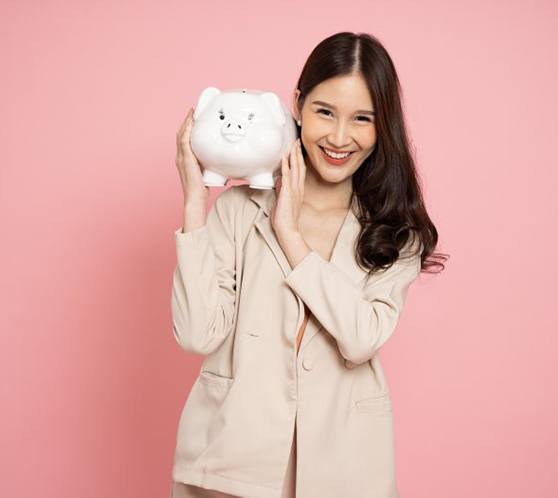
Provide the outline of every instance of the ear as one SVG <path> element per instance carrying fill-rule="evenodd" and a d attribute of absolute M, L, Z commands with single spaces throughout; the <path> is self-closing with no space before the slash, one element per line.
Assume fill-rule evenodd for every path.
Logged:
<path fill-rule="evenodd" d="M 201 93 L 195 108 L 194 115 L 194 120 L 196 120 L 199 116 L 209 105 L 214 98 L 218 96 L 221 92 L 221 90 L 215 87 L 207 87 Z"/>
<path fill-rule="evenodd" d="M 283 111 L 279 97 L 275 93 L 271 92 L 264 92 L 260 97 L 271 112 L 272 116 L 277 122 L 280 126 L 284 125 L 286 121 L 286 117 Z"/>
<path fill-rule="evenodd" d="M 299 100 L 301 93 L 299 89 L 297 88 L 294 93 L 293 96 L 293 101 L 292 105 L 293 109 L 293 115 L 296 121 L 297 120 L 301 119 L 301 118 L 299 110 Z"/>

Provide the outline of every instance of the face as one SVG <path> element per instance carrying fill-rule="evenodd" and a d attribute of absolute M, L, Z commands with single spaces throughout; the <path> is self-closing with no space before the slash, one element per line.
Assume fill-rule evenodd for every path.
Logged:
<path fill-rule="evenodd" d="M 300 113 L 294 114 L 301 122 L 301 140 L 306 151 L 305 158 L 308 167 L 324 181 L 336 183 L 349 179 L 372 152 L 376 143 L 376 130 L 374 122 L 374 108 L 370 94 L 362 76 L 358 74 L 342 76 L 329 79 L 319 84 L 307 95 Z M 329 159 L 324 152 L 324 148 L 337 153 L 351 152 L 347 159 Z M 294 110 L 299 111 L 297 104 L 300 92 L 297 88 L 294 98 Z"/>

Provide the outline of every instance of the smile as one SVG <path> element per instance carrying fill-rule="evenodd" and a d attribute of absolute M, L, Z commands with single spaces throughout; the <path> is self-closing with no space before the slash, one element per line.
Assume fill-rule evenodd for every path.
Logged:
<path fill-rule="evenodd" d="M 322 152 L 323 157 L 325 158 L 328 163 L 335 165 L 341 165 L 346 163 L 354 152 L 354 151 L 343 153 L 341 154 L 332 152 L 328 150 L 321 146 L 319 146 Z"/>

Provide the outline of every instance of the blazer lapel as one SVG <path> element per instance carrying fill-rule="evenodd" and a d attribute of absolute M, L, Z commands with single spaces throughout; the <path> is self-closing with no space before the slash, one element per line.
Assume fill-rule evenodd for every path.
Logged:
<path fill-rule="evenodd" d="M 361 268 L 356 261 L 356 243 L 361 227 L 356 214 L 358 207 L 356 198 L 341 227 L 331 255 L 330 262 L 339 268 L 342 272 L 346 274 L 353 283 L 359 285 L 368 274 L 367 270 Z"/>
<path fill-rule="evenodd" d="M 343 272 L 354 284 L 360 286 L 363 280 L 368 275 L 367 271 L 359 267 L 355 258 L 355 245 L 360 229 L 360 224 L 355 214 L 358 210 L 358 204 L 355 197 L 351 208 L 348 212 L 341 227 L 331 255 L 330 262 Z M 254 201 L 261 209 L 254 223 L 275 257 L 284 275 L 288 275 L 292 269 L 276 237 L 271 223 L 270 214 L 276 198 L 276 189 L 253 189 L 250 199 Z M 322 327 L 312 314 L 306 328 L 299 350 L 299 354 Z M 299 323 L 301 320 L 304 308 L 301 298 L 297 296 L 299 304 Z"/>
<path fill-rule="evenodd" d="M 360 224 L 355 213 L 359 207 L 355 197 L 351 208 L 348 212 L 341 227 L 331 255 L 330 262 L 334 264 L 348 276 L 355 284 L 359 284 L 367 274 L 366 270 L 361 269 L 355 261 L 355 246 L 357 237 L 360 231 Z M 284 275 L 288 275 L 292 269 L 276 237 L 271 223 L 270 214 L 276 198 L 276 189 L 254 189 L 249 198 L 262 208 L 260 215 L 256 218 L 255 225 L 274 255 Z"/>
<path fill-rule="evenodd" d="M 254 223 L 257 229 L 260 233 L 274 255 L 285 277 L 291 270 L 290 265 L 276 237 L 272 226 L 270 217 L 271 209 L 275 200 L 276 195 L 274 189 L 253 189 L 254 191 L 249 197 L 254 201 L 262 208 Z"/>

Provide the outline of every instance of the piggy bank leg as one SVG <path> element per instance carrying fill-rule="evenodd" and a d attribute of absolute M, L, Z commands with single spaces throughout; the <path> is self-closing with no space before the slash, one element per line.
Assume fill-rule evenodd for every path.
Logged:
<path fill-rule="evenodd" d="M 203 181 L 206 186 L 213 186 L 217 187 L 220 186 L 224 186 L 227 180 L 227 178 L 215 172 L 205 169 L 203 173 Z"/>
<path fill-rule="evenodd" d="M 259 189 L 270 189 L 274 188 L 274 184 L 275 184 L 272 172 L 265 173 L 261 173 L 250 177 L 248 179 L 250 183 L 249 187 Z"/>

